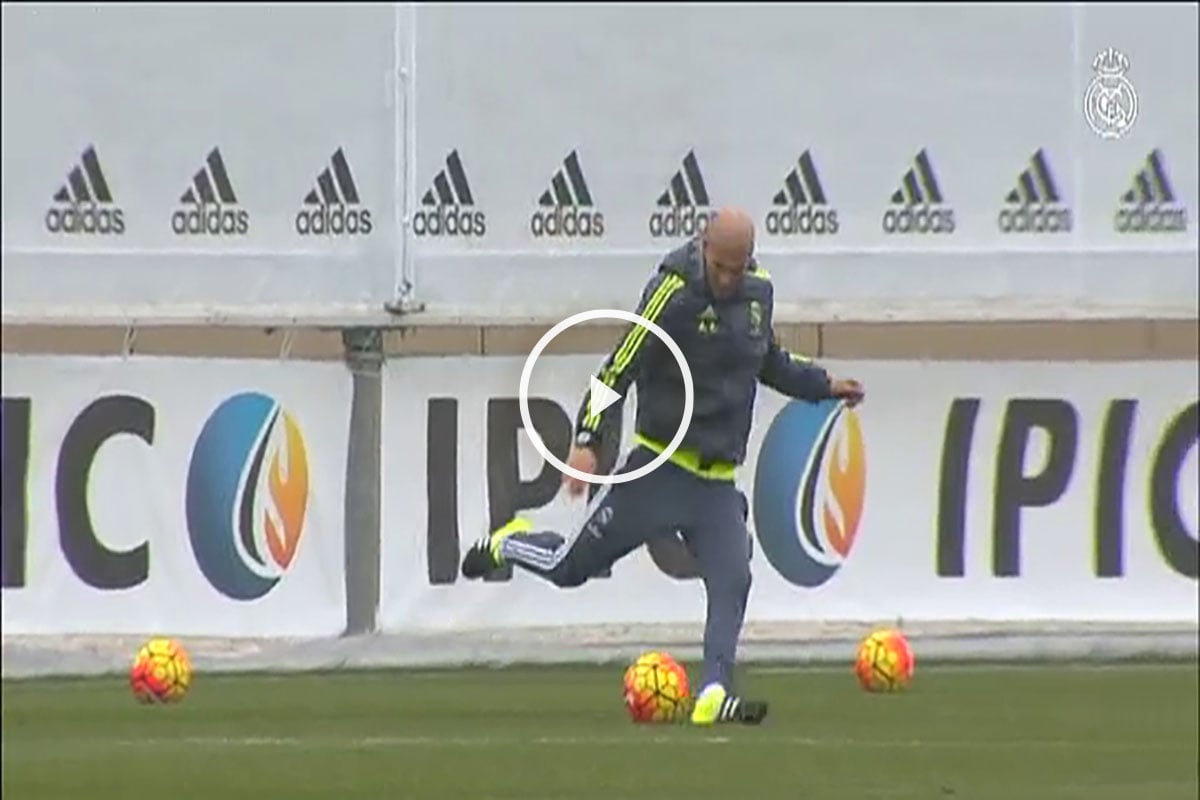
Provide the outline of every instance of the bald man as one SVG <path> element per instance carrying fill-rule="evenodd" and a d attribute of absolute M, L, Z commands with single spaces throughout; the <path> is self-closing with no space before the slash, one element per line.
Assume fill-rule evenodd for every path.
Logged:
<path fill-rule="evenodd" d="M 735 483 L 736 469 L 745 458 L 758 382 L 791 397 L 814 402 L 837 397 L 854 406 L 864 398 L 858 381 L 832 379 L 821 367 L 780 347 L 772 329 L 773 293 L 769 277 L 753 258 L 754 224 L 744 210 L 722 208 L 700 236 L 666 255 L 643 292 L 636 313 L 663 328 L 679 344 L 692 373 L 695 392 L 693 418 L 679 449 L 660 468 L 633 481 L 603 487 L 594 495 L 584 525 L 570 537 L 535 529 L 527 519 L 517 518 L 478 541 L 463 557 L 463 577 L 480 578 L 510 562 L 566 588 L 581 585 L 654 537 L 681 535 L 698 566 L 707 595 L 703 677 L 690 719 L 700 726 L 719 722 L 760 723 L 767 713 L 767 702 L 742 698 L 735 692 L 733 669 L 751 582 L 747 502 Z M 630 472 L 654 460 L 674 437 L 683 417 L 684 393 L 681 372 L 671 352 L 644 326 L 631 324 L 604 363 L 597 378 L 624 398 L 631 384 L 637 385 L 636 443 L 619 471 Z M 568 464 L 583 473 L 596 474 L 598 464 L 613 455 L 622 412 L 621 400 L 598 413 L 589 407 L 590 391 L 584 394 Z M 589 485 L 564 473 L 564 485 L 571 496 L 582 496 Z"/>

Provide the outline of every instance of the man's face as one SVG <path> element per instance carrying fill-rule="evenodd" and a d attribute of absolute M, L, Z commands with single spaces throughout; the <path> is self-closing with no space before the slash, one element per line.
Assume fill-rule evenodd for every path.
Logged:
<path fill-rule="evenodd" d="M 706 236 L 704 243 L 704 262 L 709 286 L 714 296 L 720 299 L 726 299 L 736 294 L 747 269 L 750 254 L 739 244 L 730 244 L 710 241 Z"/>

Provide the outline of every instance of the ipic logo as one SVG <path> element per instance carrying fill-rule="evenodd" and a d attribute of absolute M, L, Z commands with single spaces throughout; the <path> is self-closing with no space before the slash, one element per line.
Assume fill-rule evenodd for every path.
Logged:
<path fill-rule="evenodd" d="M 773 209 L 767 214 L 765 225 L 767 232 L 772 235 L 792 236 L 797 235 L 833 235 L 839 231 L 838 212 L 829 206 L 823 187 L 810 151 L 806 150 L 785 178 L 783 187 L 777 192 L 772 201 Z"/>
<path fill-rule="evenodd" d="M 215 235 L 220 236 L 245 235 L 249 230 L 249 213 L 240 207 L 219 149 L 215 147 L 208 155 L 204 165 L 194 176 L 191 183 L 179 199 L 181 207 L 173 213 L 171 220 L 173 232 L 177 235 Z"/>
<path fill-rule="evenodd" d="M 1195 505 L 1184 498 L 1196 496 L 1200 417 L 1200 406 L 1185 386 L 1168 383 L 1167 394 L 1179 398 L 1173 408 L 1124 396 L 1104 401 L 1093 393 L 1077 406 L 1070 399 L 1049 397 L 1012 397 L 998 403 L 978 397 L 956 397 L 947 412 L 938 483 L 935 544 L 937 576 L 960 578 L 968 575 L 968 541 L 984 544 L 981 534 L 990 536 L 990 575 L 1001 578 L 1021 577 L 1028 555 L 1022 556 L 1023 528 L 1031 539 L 1056 538 L 1064 553 L 1091 554 L 1092 572 L 1097 578 L 1121 578 L 1133 573 L 1144 580 L 1153 564 L 1129 554 L 1131 537 L 1150 537 L 1164 565 L 1178 575 L 1195 580 L 1200 576 L 1200 540 Z M 1081 526 L 1056 524 L 1055 514 L 1044 510 L 1064 499 L 1077 509 L 1086 509 L 1092 536 L 1091 547 L 1077 548 L 1072 539 L 1090 533 Z M 1059 572 L 1074 572 L 1075 565 L 1062 562 L 1051 565 Z M 987 493 L 987 503 L 972 502 L 981 488 Z M 1152 581 L 1162 583 L 1163 577 L 1150 573 Z"/>
<path fill-rule="evenodd" d="M 656 205 L 660 208 L 649 217 L 649 231 L 652 237 L 689 237 L 704 232 L 714 212 L 709 213 L 710 198 L 694 151 L 689 151 L 683 161 L 683 169 L 674 174 L 667 189 L 659 196 Z"/>
<path fill-rule="evenodd" d="M 1022 171 L 1018 177 L 1016 186 L 1006 196 L 1005 201 L 1008 206 L 999 212 L 998 223 L 1000 231 L 1004 233 L 1069 233 L 1072 228 L 1071 210 L 1065 206 L 1044 150 L 1040 147 L 1030 158 L 1029 167 Z"/>
<path fill-rule="evenodd" d="M 343 149 L 339 147 L 331 157 L 330 164 L 318 175 L 315 186 L 304 198 L 304 207 L 295 217 L 295 226 L 297 233 L 303 236 L 342 236 L 369 235 L 373 229 L 371 210 L 360 206 L 358 189 Z"/>
<path fill-rule="evenodd" d="M 757 461 L 753 501 L 755 526 L 764 554 L 781 576 L 797 586 L 816 587 L 828 581 L 841 567 L 850 554 L 862 520 L 866 494 L 866 450 L 859 414 L 836 401 L 828 400 L 815 405 L 803 402 L 791 402 L 775 417 L 766 435 Z"/>
<path fill-rule="evenodd" d="M 30 577 L 28 547 L 31 526 L 50 520 L 56 531 L 39 530 L 37 536 L 56 535 L 65 563 L 84 585 L 103 591 L 123 591 L 143 585 L 149 579 L 154 555 L 161 547 L 169 551 L 186 526 L 199 567 L 214 587 L 231 598 L 250 600 L 266 594 L 294 562 L 305 525 L 309 500 L 309 464 L 304 437 L 294 417 L 267 395 L 251 392 L 234 395 L 220 404 L 202 428 L 188 464 L 174 460 L 174 445 L 155 453 L 159 437 L 170 440 L 179 433 L 170 420 L 163 426 L 154 402 L 135 394 L 108 394 L 93 399 L 76 414 L 58 441 L 32 437 L 32 422 L 38 419 L 37 397 L 5 395 L 0 411 L 3 483 L 0 565 L 4 589 L 27 587 Z M 142 497 L 147 476 L 173 491 L 172 482 L 182 479 L 186 468 L 185 518 L 143 534 L 145 538 L 122 549 L 113 548 L 112 541 L 129 541 L 129 523 L 141 515 L 117 523 L 121 529 L 97 528 L 97 522 L 123 519 L 102 509 L 149 503 L 154 499 Z M 51 506 L 30 517 L 28 497 L 42 497 L 43 487 L 30 484 L 43 467 L 52 467 L 53 483 L 45 493 Z M 117 494 L 99 492 L 95 478 L 97 468 L 121 476 L 126 486 Z M 55 397 L 42 418 L 55 419 L 64 399 Z M 120 455 L 120 449 L 132 447 L 147 450 L 135 459 Z M 146 476 L 140 464 L 159 469 L 160 474 Z M 40 558 L 32 578 L 43 580 Z M 105 446 L 119 439 L 117 448 Z"/>
<path fill-rule="evenodd" d="M 48 231 L 56 234 L 121 235 L 125 232 L 124 212 L 115 202 L 94 147 L 90 146 L 82 153 L 80 162 L 71 169 L 65 182 L 53 196 L 54 205 L 45 214 L 45 224 Z"/>
<path fill-rule="evenodd" d="M 956 227 L 954 210 L 946 204 L 931 161 L 924 148 L 914 158 L 913 166 L 903 176 L 901 185 L 891 196 L 892 207 L 884 213 L 882 221 L 883 231 L 887 234 L 952 234 Z"/>
<path fill-rule="evenodd" d="M 1117 233 L 1178 233 L 1187 231 L 1187 209 L 1177 199 L 1166 169 L 1162 152 L 1156 148 L 1148 155 L 1144 166 L 1134 176 L 1131 188 L 1121 196 L 1121 205 L 1115 216 L 1114 225 Z"/>
<path fill-rule="evenodd" d="M 421 201 L 422 209 L 415 214 L 413 220 L 413 232 L 418 236 L 447 237 L 483 237 L 486 233 L 486 216 L 482 210 L 476 210 L 474 198 L 461 160 L 457 150 L 453 150 L 446 158 L 445 167 L 435 177 L 431 186 L 424 194 Z"/>
<path fill-rule="evenodd" d="M 573 150 L 563 161 L 563 165 L 551 179 L 550 187 L 543 192 L 537 204 L 542 207 L 531 216 L 530 225 L 531 233 L 536 237 L 598 238 L 604 235 L 604 215 L 595 209 L 591 193 L 579 164 L 577 153 Z"/>
<path fill-rule="evenodd" d="M 218 591 L 236 600 L 252 600 L 268 593 L 292 564 L 304 529 L 309 497 L 309 464 L 304 437 L 294 417 L 273 399 L 259 392 L 237 394 L 224 401 L 205 423 L 193 451 L 186 484 L 186 514 L 189 537 L 201 571 Z"/>

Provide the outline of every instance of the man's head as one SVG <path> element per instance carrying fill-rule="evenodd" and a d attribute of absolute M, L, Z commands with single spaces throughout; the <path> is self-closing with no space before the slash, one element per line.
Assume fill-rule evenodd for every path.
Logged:
<path fill-rule="evenodd" d="M 737 208 L 723 208 L 710 221 L 702 237 L 703 258 L 707 282 L 715 297 L 726 298 L 736 293 L 748 267 L 754 244 L 754 223 L 747 213 Z"/>

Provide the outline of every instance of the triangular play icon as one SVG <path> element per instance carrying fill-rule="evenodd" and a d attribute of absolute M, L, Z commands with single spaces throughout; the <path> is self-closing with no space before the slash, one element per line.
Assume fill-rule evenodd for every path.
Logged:
<path fill-rule="evenodd" d="M 589 380 L 590 389 L 588 402 L 589 414 L 593 416 L 598 415 L 610 406 L 621 399 L 621 395 L 616 392 L 592 375 Z"/>

